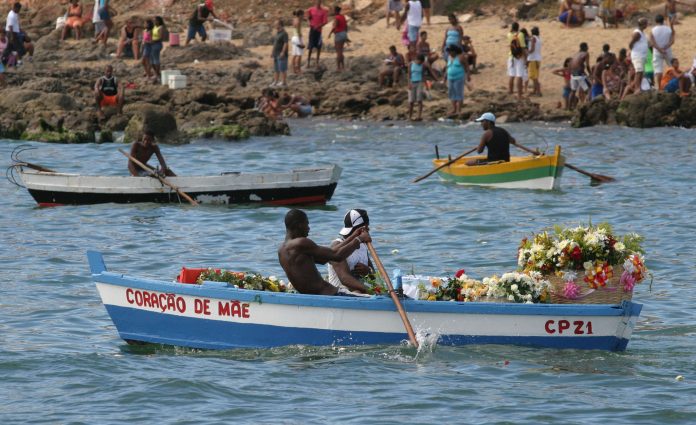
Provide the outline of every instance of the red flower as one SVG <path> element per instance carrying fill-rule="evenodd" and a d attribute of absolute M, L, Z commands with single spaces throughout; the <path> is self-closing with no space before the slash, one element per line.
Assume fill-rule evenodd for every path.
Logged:
<path fill-rule="evenodd" d="M 455 273 L 455 277 L 458 278 L 465 274 L 465 269 L 461 269 L 459 270 Z"/>
<path fill-rule="evenodd" d="M 572 260 L 575 261 L 581 261 L 582 259 L 582 252 L 579 246 L 575 246 L 573 250 L 571 251 L 569 255 Z"/>

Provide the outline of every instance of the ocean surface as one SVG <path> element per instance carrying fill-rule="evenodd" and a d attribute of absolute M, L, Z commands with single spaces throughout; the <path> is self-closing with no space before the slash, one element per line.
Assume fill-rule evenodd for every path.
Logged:
<path fill-rule="evenodd" d="M 120 339 L 90 279 L 85 250 L 102 250 L 109 270 L 172 281 L 182 266 L 214 266 L 283 276 L 275 251 L 284 237 L 283 218 L 288 208 L 247 206 L 225 207 L 151 204 L 76 206 L 38 208 L 28 192 L 4 180 L 0 183 L 0 266 L 0 424 L 86 424 L 341 423 L 364 424 L 416 423 L 603 424 L 696 424 L 696 284 L 696 199 L 694 171 L 696 131 L 674 128 L 644 130 L 612 127 L 575 130 L 559 124 L 512 124 L 504 126 L 524 145 L 550 150 L 558 142 L 572 165 L 617 178 L 617 182 L 593 187 L 587 177 L 566 168 L 559 192 L 460 187 L 440 182 L 434 175 L 416 185 L 410 181 L 430 170 L 435 143 L 442 154 L 455 156 L 477 145 L 481 131 L 478 125 L 433 124 L 425 125 L 292 121 L 292 136 L 249 139 L 242 142 L 202 141 L 182 146 L 161 146 L 168 163 L 180 175 L 270 171 L 338 162 L 344 169 L 333 199 L 324 207 L 308 208 L 312 239 L 328 245 L 336 236 L 348 208 L 365 208 L 369 212 L 374 245 L 387 269 L 446 276 L 461 268 L 478 278 L 516 269 L 516 249 L 522 238 L 557 224 L 612 223 L 616 233 L 637 232 L 645 236 L 646 260 L 655 277 L 651 292 L 647 284 L 638 285 L 633 299 L 645 305 L 626 353 L 541 349 L 506 346 L 445 347 L 429 345 L 418 351 L 407 346 L 329 347 L 296 346 L 264 350 L 206 351 L 157 346 L 130 346 Z M 126 161 L 113 144 L 61 145 L 30 143 L 35 149 L 24 153 L 21 158 L 64 172 L 106 175 L 126 174 Z M 22 142 L 1 141 L 0 158 L 9 167 L 11 151 Z"/>

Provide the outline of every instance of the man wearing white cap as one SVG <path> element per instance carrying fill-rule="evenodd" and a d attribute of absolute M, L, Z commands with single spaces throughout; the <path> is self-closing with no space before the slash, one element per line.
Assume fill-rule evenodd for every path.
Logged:
<path fill-rule="evenodd" d="M 357 249 L 347 258 L 341 261 L 333 261 L 328 264 L 329 283 L 339 289 L 339 291 L 366 293 L 368 288 L 361 282 L 361 278 L 371 273 L 373 269 L 369 259 L 367 246 L 362 242 Z M 366 211 L 362 209 L 351 209 L 344 217 L 344 226 L 339 233 L 340 237 L 333 241 L 331 247 L 336 248 L 342 244 L 359 229 L 364 228 L 365 232 L 369 231 L 369 218 Z"/>
<path fill-rule="evenodd" d="M 496 117 L 493 113 L 487 112 L 478 117 L 475 122 L 481 122 L 484 132 L 476 152 L 480 154 L 487 148 L 487 160 L 472 160 L 467 162 L 467 165 L 478 165 L 500 161 L 510 162 L 510 157 L 509 146 L 512 144 L 517 145 L 516 141 L 505 129 L 495 126 Z"/>

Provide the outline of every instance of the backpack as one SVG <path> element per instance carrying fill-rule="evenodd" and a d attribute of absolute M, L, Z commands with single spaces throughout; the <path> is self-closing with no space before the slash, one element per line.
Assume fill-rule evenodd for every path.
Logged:
<path fill-rule="evenodd" d="M 518 58 L 522 57 L 523 55 L 524 50 L 521 46 L 519 40 L 519 34 L 515 34 L 510 44 L 510 51 L 513 57 Z"/>

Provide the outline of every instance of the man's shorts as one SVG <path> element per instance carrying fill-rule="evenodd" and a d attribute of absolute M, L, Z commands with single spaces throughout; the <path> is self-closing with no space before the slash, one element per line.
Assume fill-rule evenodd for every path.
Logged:
<path fill-rule="evenodd" d="M 670 47 L 666 51 L 666 55 L 663 56 L 657 49 L 653 49 L 653 59 L 652 61 L 654 72 L 662 74 L 664 71 L 664 63 L 667 62 L 668 66 L 671 62 L 672 58 L 672 52 Z"/>
<path fill-rule="evenodd" d="M 288 60 L 287 56 L 280 56 L 275 58 L 274 59 L 274 71 L 277 73 L 282 73 L 287 72 L 288 64 Z"/>
<path fill-rule="evenodd" d="M 416 43 L 418 39 L 420 27 L 416 26 L 409 25 L 408 28 L 408 38 L 411 43 Z"/>
<path fill-rule="evenodd" d="M 94 28 L 95 36 L 99 34 L 106 28 L 106 24 L 102 21 L 99 21 L 94 23 Z"/>
<path fill-rule="evenodd" d="M 414 82 L 408 92 L 408 99 L 409 103 L 422 102 L 424 99 L 424 85 L 422 81 L 420 82 Z"/>
<path fill-rule="evenodd" d="M 590 98 L 593 99 L 597 97 L 603 96 L 603 85 L 599 83 L 594 83 L 592 86 L 591 91 Z"/>
<path fill-rule="evenodd" d="M 670 93 L 676 93 L 679 89 L 679 80 L 676 78 L 672 78 L 663 88 L 665 92 Z"/>
<path fill-rule="evenodd" d="M 315 49 L 313 48 L 321 49 L 322 45 L 322 34 L 321 30 L 317 30 L 313 28 L 310 28 L 309 37 L 309 41 L 308 45 L 309 49 Z"/>
<path fill-rule="evenodd" d="M 565 99 L 569 98 L 572 92 L 569 86 L 564 86 L 563 88 L 562 97 Z"/>
<path fill-rule="evenodd" d="M 646 56 L 637 56 L 631 55 L 631 61 L 634 67 L 636 73 L 637 72 L 643 73 L 645 69 Z"/>
<path fill-rule="evenodd" d="M 570 85 L 570 89 L 574 92 L 579 89 L 584 92 L 586 92 L 590 89 L 585 75 L 579 75 L 577 76 L 571 76 Z"/>
<path fill-rule="evenodd" d="M 110 96 L 106 95 L 103 95 L 101 100 L 100 101 L 100 106 L 102 107 L 113 106 L 117 106 L 118 102 L 117 95 Z"/>
<path fill-rule="evenodd" d="M 392 0 L 388 0 L 389 7 L 389 11 L 395 11 L 400 12 L 402 9 L 403 11 L 403 4 L 402 2 L 397 0 L 398 1 Z"/>
<path fill-rule="evenodd" d="M 522 78 L 525 74 L 525 64 L 524 59 L 520 58 L 508 57 L 508 77 L 518 77 Z"/>
<path fill-rule="evenodd" d="M 192 40 L 195 38 L 196 34 L 200 35 L 201 39 L 203 40 L 207 39 L 207 36 L 205 28 L 203 24 L 197 25 L 188 24 L 190 25 L 188 27 L 187 40 Z"/>
<path fill-rule="evenodd" d="M 528 62 L 528 73 L 529 79 L 530 79 L 534 80 L 539 78 L 540 61 L 532 61 Z"/>

